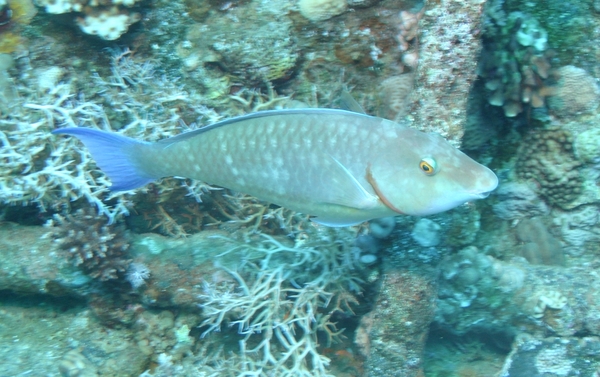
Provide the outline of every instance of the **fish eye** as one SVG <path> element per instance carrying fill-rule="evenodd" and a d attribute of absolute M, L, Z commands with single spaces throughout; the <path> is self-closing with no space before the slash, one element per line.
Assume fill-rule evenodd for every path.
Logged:
<path fill-rule="evenodd" d="M 420 169 L 427 175 L 434 175 L 437 171 L 437 166 L 436 161 L 432 158 L 428 157 L 422 159 L 419 164 Z"/>

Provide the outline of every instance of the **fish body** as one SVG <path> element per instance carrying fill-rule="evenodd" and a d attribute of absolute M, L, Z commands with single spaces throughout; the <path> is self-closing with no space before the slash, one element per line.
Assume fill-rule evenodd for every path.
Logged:
<path fill-rule="evenodd" d="M 173 176 L 187 177 L 252 195 L 260 199 L 314 216 L 316 221 L 331 226 L 351 225 L 371 219 L 402 214 L 424 216 L 444 211 L 471 200 L 484 197 L 497 186 L 497 178 L 493 172 L 456 149 L 440 136 L 421 132 L 415 129 L 384 119 L 342 110 L 324 109 L 296 109 L 261 112 L 231 119 L 154 143 L 142 142 L 113 133 L 83 128 L 57 129 L 53 133 L 77 136 L 88 147 L 97 163 L 113 182 L 112 190 L 126 190 L 138 187 L 162 177 Z"/>

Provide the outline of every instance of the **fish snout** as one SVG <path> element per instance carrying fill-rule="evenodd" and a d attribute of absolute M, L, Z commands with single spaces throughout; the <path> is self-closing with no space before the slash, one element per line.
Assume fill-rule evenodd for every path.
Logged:
<path fill-rule="evenodd" d="M 498 184 L 498 179 L 496 175 L 489 169 L 489 174 L 484 178 L 480 179 L 478 183 L 474 188 L 474 189 L 469 191 L 469 194 L 473 195 L 477 199 L 481 199 L 486 198 L 497 188 Z"/>

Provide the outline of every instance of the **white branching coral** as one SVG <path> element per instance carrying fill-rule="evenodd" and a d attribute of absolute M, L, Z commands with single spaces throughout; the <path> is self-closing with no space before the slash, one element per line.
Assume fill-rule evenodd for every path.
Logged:
<path fill-rule="evenodd" d="M 97 74 L 93 75 L 95 93 L 86 98 L 84 89 L 76 87 L 74 83 L 84 80 L 66 75 L 58 78 L 53 86 L 39 86 L 36 78 L 27 73 L 15 79 L 15 85 L 10 89 L 17 94 L 6 102 L 6 112 L 0 113 L 0 155 L 2 159 L 0 166 L 0 203 L 25 205 L 31 203 L 38 205 L 43 212 L 48 209 L 61 210 L 70 207 L 75 200 L 84 199 L 112 220 L 129 212 L 132 193 L 109 193 L 110 182 L 97 169 L 89 154 L 77 140 L 59 137 L 49 133 L 58 127 L 88 127 L 110 130 L 114 121 L 119 131 L 129 136 L 147 140 L 156 140 L 180 133 L 183 123 L 181 116 L 182 109 L 191 109 L 192 115 L 202 116 L 206 114 L 209 121 L 213 113 L 200 105 L 198 96 L 188 95 L 177 84 L 155 74 L 151 64 L 132 61 L 125 53 L 113 57 L 112 75 L 105 78 Z"/>
<path fill-rule="evenodd" d="M 203 325 L 203 337 L 212 332 L 219 331 L 226 324 L 237 329 L 241 337 L 239 350 L 235 357 L 240 359 L 238 366 L 240 375 L 250 375 L 263 376 L 266 370 L 276 376 L 331 376 L 328 367 L 330 360 L 319 351 L 319 334 L 323 335 L 328 343 L 335 341 L 340 333 L 331 318 L 334 313 L 350 311 L 349 305 L 356 302 L 353 293 L 358 291 L 361 281 L 356 275 L 357 270 L 350 262 L 354 259 L 345 254 L 352 254 L 355 234 L 349 229 L 320 229 L 309 225 L 308 237 L 304 238 L 301 247 L 295 247 L 263 233 L 248 243 L 240 243 L 229 252 L 242 252 L 242 264 L 235 270 L 224 268 L 233 279 L 215 284 L 204 282 L 204 294 L 199 297 L 205 318 Z"/>

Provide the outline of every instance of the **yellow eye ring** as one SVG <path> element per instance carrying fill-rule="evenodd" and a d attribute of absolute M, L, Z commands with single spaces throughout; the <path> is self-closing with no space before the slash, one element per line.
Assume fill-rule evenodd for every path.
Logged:
<path fill-rule="evenodd" d="M 432 158 L 427 157 L 429 158 L 424 158 L 420 161 L 419 166 L 420 168 L 425 174 L 430 176 L 435 174 L 437 171 L 437 166 L 436 161 Z"/>

